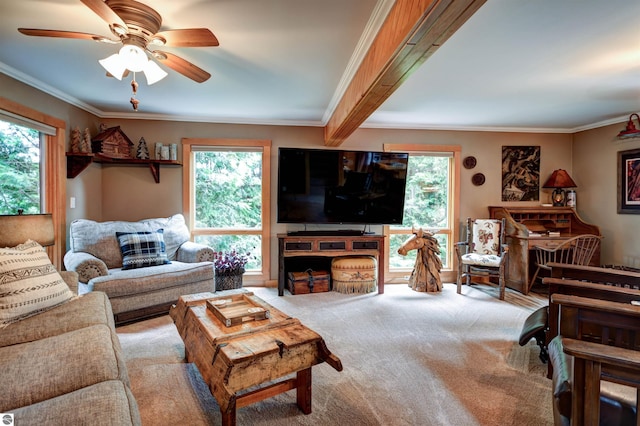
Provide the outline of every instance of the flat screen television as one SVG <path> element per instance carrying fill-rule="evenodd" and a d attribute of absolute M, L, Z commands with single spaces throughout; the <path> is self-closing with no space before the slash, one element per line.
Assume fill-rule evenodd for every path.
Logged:
<path fill-rule="evenodd" d="M 380 225 L 401 224 L 403 219 L 405 189 L 409 154 L 383 152 L 296 148 L 279 148 L 277 218 L 278 223 Z"/>

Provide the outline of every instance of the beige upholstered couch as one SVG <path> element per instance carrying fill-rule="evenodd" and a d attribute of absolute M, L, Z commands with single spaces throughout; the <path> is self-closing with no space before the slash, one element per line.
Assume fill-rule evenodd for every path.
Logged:
<path fill-rule="evenodd" d="M 141 425 L 137 403 L 131 392 L 129 379 L 120 344 L 115 331 L 114 319 L 108 298 L 101 292 L 94 292 L 80 297 L 75 296 L 63 303 L 0 328 L 0 367 L 2 382 L 0 396 L 0 412 L 13 415 L 15 425 L 38 425 L 42 424 L 71 425 L 87 424 L 95 425 Z M 71 272 L 61 273 L 71 289 L 75 290 L 77 275 Z"/>
<path fill-rule="evenodd" d="M 79 279 L 79 294 L 95 291 L 101 291 L 107 294 L 111 303 L 116 323 L 120 323 L 168 312 L 171 305 L 182 295 L 209 291 L 214 292 L 213 250 L 206 246 L 189 241 L 190 235 L 183 216 L 177 214 L 170 217 L 149 219 L 136 222 L 117 221 L 101 222 L 82 219 L 73 221 L 70 226 L 70 250 L 65 254 L 64 263 L 67 270 L 78 272 Z M 123 258 L 120 241 L 115 233 L 146 233 L 155 235 L 158 230 L 161 230 L 166 252 L 166 259 L 171 263 L 127 269 L 123 269 Z"/>

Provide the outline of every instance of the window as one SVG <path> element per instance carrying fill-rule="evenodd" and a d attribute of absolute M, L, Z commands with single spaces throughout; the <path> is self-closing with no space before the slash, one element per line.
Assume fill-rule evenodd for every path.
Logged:
<path fill-rule="evenodd" d="M 250 259 L 245 276 L 246 281 L 265 281 L 269 279 L 269 245 L 270 223 L 269 193 L 270 187 L 270 141 L 198 139 L 183 139 L 183 155 L 186 163 L 183 169 L 185 180 L 188 184 L 188 199 L 185 211 L 190 223 L 193 240 L 208 245 L 217 251 L 236 251 L 250 254 Z"/>
<path fill-rule="evenodd" d="M 65 157 L 65 133 L 66 123 L 62 120 L 42 113 L 19 104 L 6 98 L 0 97 L 0 120 L 19 124 L 40 132 L 41 147 L 39 162 L 44 173 L 40 172 L 40 211 L 52 214 L 54 225 L 55 246 L 47 247 L 47 253 L 57 269 L 61 269 L 63 255 L 66 248 L 66 219 L 65 202 L 66 198 Z"/>
<path fill-rule="evenodd" d="M 385 233 L 388 237 L 387 264 L 389 268 L 385 275 L 388 281 L 400 280 L 413 270 L 416 252 L 401 257 L 396 251 L 409 236 L 413 226 L 421 227 L 425 230 L 437 231 L 435 236 L 439 243 L 444 275 L 443 280 L 450 281 L 452 276 L 445 272 L 453 270 L 454 241 L 458 238 L 456 234 L 458 189 L 457 176 L 460 148 L 451 146 L 409 145 L 385 145 L 385 151 L 410 152 L 405 195 L 404 218 L 402 226 L 385 226 Z"/>
<path fill-rule="evenodd" d="M 42 167 L 41 163 L 44 135 L 34 129 L 7 121 L 0 120 L 0 195 L 0 214 L 9 215 L 14 215 L 21 211 L 25 214 L 36 214 L 41 213 L 42 200 L 41 185 Z"/>

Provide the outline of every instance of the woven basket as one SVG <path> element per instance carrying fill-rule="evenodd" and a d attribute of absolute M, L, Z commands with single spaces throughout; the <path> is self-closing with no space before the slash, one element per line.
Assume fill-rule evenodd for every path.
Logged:
<path fill-rule="evenodd" d="M 222 274 L 215 270 L 214 278 L 215 286 L 215 290 L 219 291 L 242 288 L 243 281 L 243 277 L 244 269 L 238 271 L 233 273 L 222 273 Z"/>

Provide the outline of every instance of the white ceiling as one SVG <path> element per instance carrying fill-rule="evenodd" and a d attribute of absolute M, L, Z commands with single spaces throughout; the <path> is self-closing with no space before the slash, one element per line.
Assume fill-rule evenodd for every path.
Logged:
<path fill-rule="evenodd" d="M 112 36 L 106 23 L 78 0 L 1 0 L 0 5 L 0 71 L 104 118 L 150 118 L 234 123 L 279 124 L 324 126 L 393 0 L 142 0 L 163 15 L 163 29 L 205 27 L 211 29 L 220 41 L 220 47 L 164 48 L 210 72 L 213 77 L 200 85 L 169 69 L 169 77 L 149 87 L 140 76 L 139 112 L 131 111 L 129 82 L 109 78 L 97 61 L 117 51 L 119 46 L 79 40 L 22 36 L 17 27 L 65 30 Z M 571 132 L 625 120 L 633 112 L 640 112 L 640 0 L 489 0 L 364 123 L 364 127 L 509 130 Z"/>

